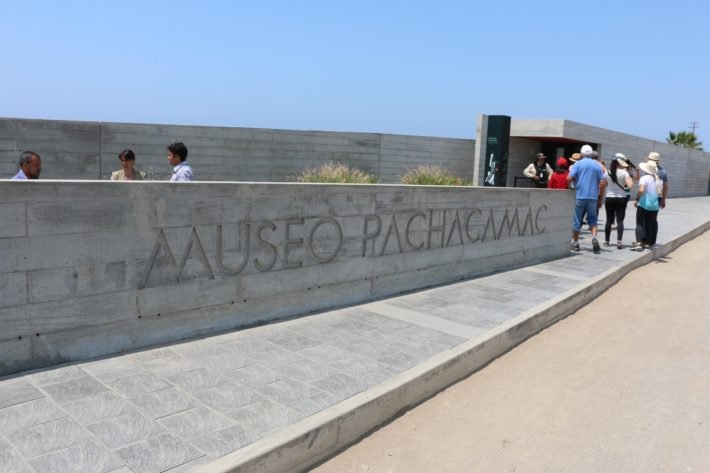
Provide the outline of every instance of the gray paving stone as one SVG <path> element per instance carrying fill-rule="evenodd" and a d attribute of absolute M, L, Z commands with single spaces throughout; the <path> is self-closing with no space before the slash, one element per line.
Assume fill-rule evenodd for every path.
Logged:
<path fill-rule="evenodd" d="M 142 373 L 121 378 L 105 383 L 114 391 L 125 398 L 132 398 L 140 396 L 146 393 L 153 392 L 171 387 L 172 386 L 155 375 L 146 373 Z"/>
<path fill-rule="evenodd" d="M 393 371 L 391 367 L 374 359 L 353 354 L 347 358 L 328 363 L 330 366 L 340 372 L 347 374 L 356 378 L 364 379 L 364 377 L 373 373 L 378 372 L 389 373 Z"/>
<path fill-rule="evenodd" d="M 266 351 L 270 345 L 265 341 L 255 336 L 243 336 L 234 340 L 219 344 L 223 347 L 235 353 L 247 356 L 256 353 Z"/>
<path fill-rule="evenodd" d="M 316 361 L 320 363 L 327 363 L 335 361 L 340 361 L 346 359 L 350 356 L 347 352 L 330 344 L 323 344 L 315 347 L 302 350 L 299 354 L 312 361 Z"/>
<path fill-rule="evenodd" d="M 393 346 L 390 344 L 384 344 L 369 340 L 365 340 L 356 343 L 348 344 L 341 346 L 345 350 L 363 356 L 377 359 L 378 358 L 389 356 L 397 352 L 398 348 Z"/>
<path fill-rule="evenodd" d="M 187 439 L 195 439 L 226 428 L 235 424 L 234 420 L 225 416 L 219 414 L 205 407 L 201 406 L 182 412 L 161 418 L 157 421 L 171 431 Z"/>
<path fill-rule="evenodd" d="M 379 330 L 396 331 L 409 326 L 410 324 L 401 320 L 395 319 L 363 309 L 362 309 L 355 313 L 346 314 L 346 317 L 360 321 L 374 327 Z"/>
<path fill-rule="evenodd" d="M 293 352 L 297 352 L 304 349 L 314 347 L 320 344 L 320 342 L 312 338 L 299 334 L 294 331 L 283 336 L 269 338 L 268 341 L 280 347 Z"/>
<path fill-rule="evenodd" d="M 0 410 L 0 432 L 6 433 L 67 416 L 67 413 L 60 409 L 51 401 L 47 398 L 42 398 L 5 408 Z"/>
<path fill-rule="evenodd" d="M 75 422 L 67 417 L 63 417 L 55 420 L 12 432 L 7 435 L 8 440 L 13 444 L 24 457 L 31 458 L 48 453 L 52 451 L 67 447 L 82 440 L 87 440 L 90 436 L 88 432 L 83 429 Z"/>
<path fill-rule="evenodd" d="M 172 350 L 184 357 L 195 359 L 196 358 L 200 358 L 217 355 L 230 352 L 229 350 L 210 341 L 202 341 L 198 342 L 189 342 L 173 346 Z"/>
<path fill-rule="evenodd" d="M 167 470 L 163 473 L 200 473 L 203 467 L 207 465 L 213 460 L 209 457 L 205 455 L 196 459 Z"/>
<path fill-rule="evenodd" d="M 26 376 L 26 379 L 35 386 L 39 387 L 51 384 L 68 381 L 73 379 L 85 377 L 86 373 L 78 368 L 76 365 L 69 365 L 56 368 L 53 368 L 35 372 Z"/>
<path fill-rule="evenodd" d="M 300 325 L 293 330 L 304 335 L 318 340 L 322 343 L 327 343 L 331 345 L 338 346 L 348 343 L 354 343 L 366 340 L 363 336 L 355 333 L 337 329 L 327 325 L 323 321 L 320 324 Z M 305 351 L 311 349 L 305 349 L 298 353 L 302 355 Z"/>
<path fill-rule="evenodd" d="M 339 373 L 316 381 L 310 384 L 323 392 L 331 394 L 339 398 L 346 398 L 365 390 L 368 388 L 368 384 L 360 380 L 344 374 Z"/>
<path fill-rule="evenodd" d="M 157 376 L 164 378 L 195 369 L 203 367 L 203 364 L 197 361 L 178 355 L 168 356 L 145 361 L 139 364 Z"/>
<path fill-rule="evenodd" d="M 305 359 L 295 363 L 276 368 L 276 371 L 285 377 L 305 382 L 317 380 L 337 373 L 335 369 L 327 365 L 323 360 Z"/>
<path fill-rule="evenodd" d="M 395 370 L 403 371 L 413 367 L 420 363 L 424 359 L 417 356 L 402 352 L 397 352 L 393 354 L 386 356 L 377 360 L 380 362 L 392 366 Z"/>
<path fill-rule="evenodd" d="M 382 371 L 375 371 L 364 375 L 360 378 L 371 387 L 379 384 L 390 379 L 400 373 L 400 371 L 393 368 L 388 368 Z"/>
<path fill-rule="evenodd" d="M 157 359 L 178 356 L 175 352 L 168 348 L 163 347 L 161 348 L 150 348 L 140 351 L 125 355 L 126 357 L 131 359 L 136 362 L 141 363 Z"/>
<path fill-rule="evenodd" d="M 227 350 L 226 353 L 222 353 L 217 355 L 205 357 L 200 359 L 200 364 L 213 370 L 221 372 L 225 372 L 241 368 L 254 363 L 248 356 L 230 351 Z"/>
<path fill-rule="evenodd" d="M 367 339 L 363 332 L 357 333 L 344 331 L 344 330 L 332 329 L 322 336 L 321 342 L 340 347 L 347 345 L 354 344 L 367 341 Z"/>
<path fill-rule="evenodd" d="M 214 388 L 195 393 L 194 397 L 209 407 L 219 412 L 228 412 L 253 402 L 257 399 L 256 393 L 250 388 L 243 386 L 229 383 L 221 385 Z"/>
<path fill-rule="evenodd" d="M 127 466 L 123 466 L 115 470 L 111 470 L 110 472 L 107 473 L 133 473 L 133 471 L 129 468 Z"/>
<path fill-rule="evenodd" d="M 88 376 L 83 377 L 74 379 L 67 381 L 49 385 L 43 387 L 43 390 L 56 402 L 60 404 L 75 401 L 84 398 L 96 395 L 109 389 L 92 377 Z"/>
<path fill-rule="evenodd" d="M 250 358 L 253 362 L 270 368 L 274 368 L 302 360 L 304 358 L 293 352 L 270 343 L 265 350 L 250 354 Z"/>
<path fill-rule="evenodd" d="M 146 439 L 163 431 L 163 427 L 140 412 L 134 411 L 88 425 L 87 429 L 92 433 L 105 445 L 112 449 L 115 449 L 125 445 Z"/>
<path fill-rule="evenodd" d="M 11 448 L 11 446 L 8 442 L 4 437 L 5 436 L 0 435 L 0 451 L 2 451 L 7 450 Z"/>
<path fill-rule="evenodd" d="M 291 379 L 282 379 L 256 389 L 259 394 L 271 400 L 282 404 L 286 404 L 294 402 L 300 399 L 308 398 L 313 396 L 320 391 L 307 384 Z"/>
<path fill-rule="evenodd" d="M 181 373 L 168 377 L 167 380 L 174 385 L 179 387 L 188 392 L 194 392 L 211 388 L 228 383 L 228 379 L 217 372 L 208 370 L 204 368 L 197 369 Z"/>
<path fill-rule="evenodd" d="M 5 473 L 34 473 L 23 461 L 19 453 L 13 450 L 7 450 L 3 451 L 0 451 L 0 472 Z"/>
<path fill-rule="evenodd" d="M 372 325 L 354 319 L 349 317 L 343 316 L 336 316 L 327 322 L 327 325 L 334 329 L 343 331 L 351 333 L 366 332 L 375 329 L 376 327 Z"/>
<path fill-rule="evenodd" d="M 235 420 L 237 424 L 247 428 L 259 435 L 263 435 L 269 432 L 288 424 L 296 422 L 305 416 L 291 409 L 263 398 L 259 398 L 255 402 L 229 413 L 229 417 Z"/>
<path fill-rule="evenodd" d="M 223 376 L 239 384 L 254 388 L 268 384 L 281 378 L 280 374 L 273 370 L 257 364 L 252 364 L 242 368 L 224 373 Z"/>
<path fill-rule="evenodd" d="M 0 409 L 30 401 L 36 399 L 44 397 L 44 395 L 34 387 L 26 380 L 22 379 L 12 380 L 0 382 Z"/>
<path fill-rule="evenodd" d="M 120 357 L 106 359 L 85 363 L 81 363 L 79 367 L 100 381 L 106 381 L 124 377 L 145 372 L 145 369 L 130 359 L 125 357 L 119 356 Z"/>
<path fill-rule="evenodd" d="M 256 433 L 238 425 L 236 425 L 210 434 L 192 441 L 194 445 L 209 455 L 212 459 L 216 459 L 236 450 L 253 442 L 261 438 Z"/>
<path fill-rule="evenodd" d="M 344 400 L 347 397 L 339 397 L 333 394 L 324 392 L 321 392 L 309 398 L 301 399 L 287 405 L 287 407 L 299 413 L 304 416 L 309 416 L 328 408 Z"/>
<path fill-rule="evenodd" d="M 100 445 L 94 440 L 86 440 L 67 447 L 30 460 L 31 464 L 38 473 L 55 473 L 60 472 L 83 473 L 113 473 L 125 463 Z"/>
<path fill-rule="evenodd" d="M 203 456 L 199 451 L 174 435 L 169 433 L 162 433 L 140 442 L 118 449 L 115 453 L 136 473 L 159 473 L 188 463 Z"/>
<path fill-rule="evenodd" d="M 76 420 L 83 425 L 94 423 L 112 417 L 121 415 L 135 410 L 138 408 L 112 392 L 108 391 L 94 396 L 90 396 L 77 401 L 70 402 L 61 406 Z"/>
<path fill-rule="evenodd" d="M 135 404 L 145 413 L 153 419 L 157 419 L 169 415 L 184 411 L 196 406 L 196 401 L 192 396 L 175 387 L 162 390 L 146 394 L 130 400 Z"/>

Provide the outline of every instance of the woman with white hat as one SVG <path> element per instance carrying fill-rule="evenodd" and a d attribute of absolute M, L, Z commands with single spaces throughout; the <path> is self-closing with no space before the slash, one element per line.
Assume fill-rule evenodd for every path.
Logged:
<path fill-rule="evenodd" d="M 659 199 L 663 189 L 663 184 L 658 175 L 658 169 L 654 161 L 649 161 L 640 164 L 639 167 L 643 174 L 639 181 L 638 191 L 636 201 L 634 205 L 637 207 L 636 222 L 636 242 L 634 242 L 631 249 L 638 251 L 651 248 L 655 245 L 658 230 L 657 217 L 660 206 Z"/>
<path fill-rule="evenodd" d="M 627 200 L 626 191 L 633 186 L 633 181 L 627 170 L 629 166 L 625 156 L 621 153 L 616 153 L 605 176 L 607 182 L 605 198 L 606 221 L 605 224 L 605 239 L 604 246 L 609 246 L 612 226 L 616 220 L 617 240 L 616 245 L 618 249 L 623 249 L 622 240 L 624 229 L 624 221 L 627 204 Z"/>

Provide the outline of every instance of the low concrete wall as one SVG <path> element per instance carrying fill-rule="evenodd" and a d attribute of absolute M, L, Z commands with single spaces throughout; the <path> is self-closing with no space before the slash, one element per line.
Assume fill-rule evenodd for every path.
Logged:
<path fill-rule="evenodd" d="M 384 186 L 224 183 L 0 181 L 0 336 L 0 374 L 72 360 L 76 360 L 355 303 L 449 281 L 560 257 L 568 253 L 569 223 L 573 202 L 571 193 L 542 190 Z"/>
<path fill-rule="evenodd" d="M 120 169 L 118 154 L 127 147 L 133 149 L 137 156 L 137 169 L 151 171 L 155 180 L 167 180 L 172 172 L 167 160 L 166 146 L 175 141 L 184 141 L 189 151 L 188 160 L 193 166 L 196 179 L 202 181 L 232 181 L 293 182 L 303 170 L 330 161 L 347 163 L 375 176 L 383 183 L 397 183 L 406 170 L 422 165 L 437 165 L 462 178 L 471 178 L 474 152 L 473 140 L 385 134 L 214 127 L 86 122 L 0 118 L 0 177 L 10 177 L 17 172 L 17 161 L 21 152 L 30 149 L 40 154 L 43 160 L 42 179 L 109 179 L 111 172 Z"/>

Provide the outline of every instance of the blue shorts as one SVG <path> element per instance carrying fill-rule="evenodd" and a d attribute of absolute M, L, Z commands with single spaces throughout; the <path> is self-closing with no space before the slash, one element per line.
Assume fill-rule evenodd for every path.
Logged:
<path fill-rule="evenodd" d="M 587 217 L 587 221 L 590 226 L 597 226 L 598 206 L 598 199 L 576 199 L 575 212 L 573 220 L 573 230 L 576 232 L 580 231 L 584 214 L 586 211 Z"/>

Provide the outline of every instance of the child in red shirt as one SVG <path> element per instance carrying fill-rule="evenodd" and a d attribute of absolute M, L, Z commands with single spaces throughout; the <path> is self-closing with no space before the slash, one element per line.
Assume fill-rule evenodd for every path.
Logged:
<path fill-rule="evenodd" d="M 548 183 L 548 189 L 568 189 L 568 184 L 567 179 L 568 171 L 567 160 L 563 157 L 559 157 L 556 163 L 557 166 L 554 173 L 550 177 Z"/>

